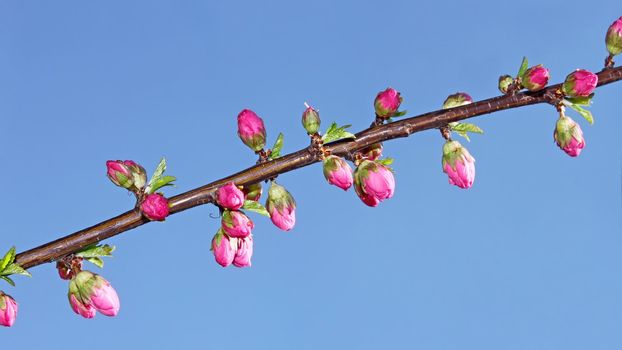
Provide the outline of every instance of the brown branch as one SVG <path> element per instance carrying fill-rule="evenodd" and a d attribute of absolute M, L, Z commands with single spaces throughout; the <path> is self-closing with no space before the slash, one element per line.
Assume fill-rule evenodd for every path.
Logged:
<path fill-rule="evenodd" d="M 382 125 L 373 126 L 356 134 L 356 140 L 343 140 L 325 145 L 325 149 L 335 155 L 352 158 L 354 152 L 375 143 L 408 136 L 414 133 L 444 126 L 449 123 L 502 110 L 541 103 L 555 103 L 555 91 L 560 88 L 560 83 L 534 93 L 526 92 L 492 98 L 447 110 L 440 110 Z M 149 222 L 136 210 L 131 210 L 120 215 L 51 242 L 21 253 L 16 258 L 16 262 L 26 269 L 45 263 L 52 262 L 87 246 L 101 241 Z M 217 188 L 228 182 L 232 181 L 239 185 L 246 185 L 256 183 L 319 161 L 320 157 L 312 146 L 274 160 L 256 165 L 230 176 L 170 198 L 171 214 L 177 213 L 190 208 L 212 202 Z M 599 87 L 622 79 L 622 67 L 604 69 L 599 74 Z"/>

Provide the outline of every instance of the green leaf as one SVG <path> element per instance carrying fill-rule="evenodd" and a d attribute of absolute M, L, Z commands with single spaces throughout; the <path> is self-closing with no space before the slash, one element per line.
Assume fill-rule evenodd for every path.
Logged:
<path fill-rule="evenodd" d="M 403 116 L 407 114 L 407 110 L 402 110 L 404 111 L 399 111 L 391 117 L 394 118 Z"/>
<path fill-rule="evenodd" d="M 355 138 L 355 135 L 345 130 L 352 125 L 346 125 L 339 127 L 337 125 L 334 121 L 330 126 L 326 132 L 322 137 L 322 141 L 325 143 L 329 143 L 335 141 L 346 138 Z"/>
<path fill-rule="evenodd" d="M 102 268 L 104 267 L 104 263 L 103 259 L 102 259 L 98 257 L 89 257 L 91 258 L 86 258 L 86 260 L 92 263 L 97 266 L 97 267 Z"/>
<path fill-rule="evenodd" d="M 483 130 L 474 124 L 468 123 L 453 122 L 448 124 L 451 130 L 455 132 L 459 135 L 463 137 L 468 141 L 470 142 L 470 139 L 467 133 L 469 132 L 483 134 Z"/>
<path fill-rule="evenodd" d="M 265 216 L 270 217 L 270 216 L 266 208 L 258 202 L 250 200 L 245 200 L 244 204 L 242 208 L 247 210 L 252 211 Z"/>
<path fill-rule="evenodd" d="M 456 133 L 460 136 L 464 138 L 469 142 L 470 142 L 470 139 L 467 133 L 463 131 L 456 131 Z"/>
<path fill-rule="evenodd" d="M 283 141 L 284 135 L 280 132 L 271 150 L 271 155 L 270 153 L 269 159 L 275 159 L 279 157 L 283 146 Z"/>
<path fill-rule="evenodd" d="M 0 279 L 3 279 L 4 280 L 12 286 L 15 287 L 15 285 L 14 281 L 10 278 L 6 276 L 0 276 Z"/>
<path fill-rule="evenodd" d="M 383 159 L 379 159 L 375 161 L 386 166 L 393 164 L 394 160 L 393 158 L 385 158 Z"/>
<path fill-rule="evenodd" d="M 576 105 L 587 106 L 591 105 L 593 94 L 590 95 L 585 97 L 580 97 L 566 98 L 569 102 Z"/>
<path fill-rule="evenodd" d="M 569 106 L 570 107 L 576 111 L 582 116 L 591 124 L 595 123 L 592 115 L 591 112 L 577 105 L 571 103 Z"/>
<path fill-rule="evenodd" d="M 160 178 L 165 171 L 166 169 L 166 159 L 163 157 L 159 163 L 150 180 L 147 186 L 147 190 L 150 191 L 151 188 L 154 182 Z M 151 193 L 153 193 L 152 192 L 148 192 Z"/>
<path fill-rule="evenodd" d="M 14 246 L 10 248 L 10 249 L 4 256 L 0 262 L 0 272 L 4 270 L 7 266 L 13 262 L 16 254 L 16 250 Z"/>
<path fill-rule="evenodd" d="M 115 250 L 115 246 L 111 246 L 107 244 L 102 245 L 92 245 L 87 247 L 79 252 L 75 254 L 75 256 L 84 258 L 88 260 L 89 258 L 102 257 L 111 257 L 112 255 L 111 253 Z"/>
<path fill-rule="evenodd" d="M 518 73 L 517 77 L 522 77 L 522 76 L 528 68 L 528 61 L 527 57 L 523 57 L 523 59 L 519 70 Z"/>
<path fill-rule="evenodd" d="M 9 265 L 0 273 L 5 276 L 10 275 L 17 274 L 24 275 L 30 277 L 31 277 L 31 274 L 16 263 L 13 263 Z"/>
<path fill-rule="evenodd" d="M 163 176 L 156 179 L 148 186 L 148 191 L 146 193 L 151 194 L 155 192 L 159 189 L 165 186 L 175 186 L 172 182 L 176 180 L 176 177 L 166 175 L 168 176 Z"/>

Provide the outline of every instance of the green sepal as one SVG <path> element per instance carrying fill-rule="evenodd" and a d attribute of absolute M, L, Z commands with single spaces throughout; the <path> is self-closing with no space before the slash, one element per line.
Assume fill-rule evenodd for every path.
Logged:
<path fill-rule="evenodd" d="M 284 137 L 283 133 L 279 133 L 279 134 L 271 150 L 271 153 L 269 157 L 268 157 L 270 160 L 275 159 L 279 157 L 283 146 L 283 141 Z"/>
<path fill-rule="evenodd" d="M 568 106 L 576 111 L 583 117 L 591 124 L 595 123 L 592 115 L 591 112 L 575 104 L 570 103 Z"/>
<path fill-rule="evenodd" d="M 345 130 L 352 126 L 350 125 L 338 126 L 336 122 L 333 122 L 329 127 L 326 132 L 322 137 L 322 141 L 325 143 L 328 143 L 342 139 L 349 138 L 355 138 L 355 135 Z"/>
<path fill-rule="evenodd" d="M 167 186 L 175 186 L 172 182 L 176 181 L 176 177 L 167 175 L 168 176 L 163 176 L 156 179 L 148 186 L 148 190 L 147 193 L 150 194 L 154 193 L 161 188 Z"/>
<path fill-rule="evenodd" d="M 453 122 L 448 124 L 451 130 L 455 132 L 459 135 L 463 137 L 468 141 L 470 142 L 470 139 L 467 133 L 469 132 L 483 134 L 483 130 L 474 124 L 468 123 Z"/>
<path fill-rule="evenodd" d="M 15 287 L 15 282 L 10 278 L 6 276 L 0 276 L 0 279 L 4 280 L 12 286 Z"/>
<path fill-rule="evenodd" d="M 590 94 L 589 96 L 583 97 L 570 97 L 566 98 L 566 100 L 573 104 L 583 106 L 587 106 L 591 105 L 594 94 Z"/>
<path fill-rule="evenodd" d="M 518 72 L 517 77 L 522 78 L 522 76 L 526 71 L 528 68 L 528 61 L 527 57 L 523 57 L 523 61 L 522 59 L 521 65 Z"/>
<path fill-rule="evenodd" d="M 245 200 L 244 204 L 242 208 L 263 215 L 267 217 L 270 217 L 270 215 L 266 208 L 258 202 L 257 201 L 249 200 Z"/>

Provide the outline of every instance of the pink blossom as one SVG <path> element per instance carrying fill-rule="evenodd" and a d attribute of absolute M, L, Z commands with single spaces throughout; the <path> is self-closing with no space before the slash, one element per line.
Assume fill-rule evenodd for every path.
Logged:
<path fill-rule="evenodd" d="M 238 115 L 238 135 L 243 142 L 254 151 L 259 151 L 265 147 L 266 135 L 265 127 L 262 119 L 254 112 L 248 109 L 243 109 Z"/>
<path fill-rule="evenodd" d="M 554 133 L 554 139 L 558 146 L 567 154 L 572 157 L 577 157 L 585 146 L 585 142 L 581 128 L 575 121 L 568 117 L 564 116 L 558 119 Z"/>
<path fill-rule="evenodd" d="M 378 205 L 382 201 L 392 197 L 395 189 L 395 180 L 392 171 L 384 165 L 375 161 L 363 160 L 357 167 L 355 171 L 354 178 L 355 191 L 359 197 L 366 205 L 374 207 Z"/>
<path fill-rule="evenodd" d="M 575 97 L 587 97 L 593 92 L 597 85 L 598 81 L 598 76 L 590 71 L 582 69 L 578 69 L 567 76 L 565 81 L 562 86 L 562 90 L 566 96 Z"/>
<path fill-rule="evenodd" d="M 402 101 L 402 98 L 397 90 L 389 87 L 385 90 L 378 93 L 374 101 L 375 111 L 378 118 L 387 119 L 393 117 L 398 111 L 398 109 Z"/>
<path fill-rule="evenodd" d="M 266 202 L 266 208 L 270 215 L 272 221 L 276 226 L 282 230 L 287 231 L 291 230 L 294 227 L 296 219 L 295 217 L 296 203 L 292 195 L 282 186 L 273 181 L 268 193 L 268 198 Z"/>
<path fill-rule="evenodd" d="M 69 298 L 71 307 L 74 312 L 87 319 L 94 318 L 96 314 L 96 309 L 90 304 L 86 304 L 79 300 L 76 295 L 70 294 Z"/>
<path fill-rule="evenodd" d="M 238 245 L 233 262 L 233 265 L 237 267 L 251 267 L 251 260 L 253 252 L 253 239 L 252 235 L 246 236 L 248 237 L 238 239 Z"/>
<path fill-rule="evenodd" d="M 7 327 L 11 327 L 14 323 L 16 319 L 18 311 L 18 305 L 14 299 L 11 296 L 0 291 L 0 325 Z"/>
<path fill-rule="evenodd" d="M 244 204 L 245 197 L 243 192 L 232 182 L 230 182 L 219 188 L 217 192 L 217 203 L 222 207 L 233 210 L 237 210 L 241 208 Z"/>
<path fill-rule="evenodd" d="M 470 154 L 467 149 L 462 146 L 458 141 L 448 141 L 443 148 L 443 158 L 442 162 L 443 166 L 443 171 L 448 175 L 450 184 L 455 185 L 461 188 L 466 189 L 470 188 L 473 184 L 475 177 L 475 159 Z"/>
<path fill-rule="evenodd" d="M 141 204 L 140 207 L 141 210 L 144 215 L 151 220 L 156 221 L 163 221 L 170 214 L 168 201 L 161 193 L 154 193 L 147 196 Z"/>
<path fill-rule="evenodd" d="M 347 190 L 351 187 L 353 183 L 353 179 L 352 170 L 349 164 L 343 159 L 337 156 L 331 155 L 324 159 L 323 166 L 323 172 L 325 177 L 329 183 L 343 189 L 343 190 Z"/>
<path fill-rule="evenodd" d="M 530 68 L 525 71 L 521 78 L 521 85 L 530 91 L 538 91 L 544 88 L 548 84 L 549 76 L 549 70 L 541 65 L 537 65 Z"/>
<path fill-rule="evenodd" d="M 212 251 L 214 255 L 216 262 L 222 266 L 225 267 L 229 266 L 233 261 L 235 257 L 237 249 L 237 238 L 232 238 L 227 235 L 223 230 L 219 230 L 213 238 L 212 241 Z"/>
<path fill-rule="evenodd" d="M 243 212 L 235 210 L 237 211 L 224 210 L 221 221 L 222 228 L 229 236 L 239 238 L 247 237 L 251 232 L 254 227 L 253 223 Z"/>

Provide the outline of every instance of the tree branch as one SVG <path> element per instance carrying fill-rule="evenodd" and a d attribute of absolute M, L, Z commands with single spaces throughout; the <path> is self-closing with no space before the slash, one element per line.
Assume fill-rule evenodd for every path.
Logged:
<path fill-rule="evenodd" d="M 354 152 L 372 144 L 397 138 L 406 137 L 414 133 L 443 126 L 449 123 L 502 110 L 541 103 L 554 103 L 551 97 L 562 84 L 557 84 L 535 93 L 527 92 L 497 97 L 446 110 L 439 110 L 387 124 L 371 127 L 358 133 L 355 140 L 342 140 L 326 145 L 325 148 L 335 155 L 351 158 Z M 27 269 L 45 263 L 52 262 L 87 246 L 101 241 L 149 222 L 138 210 L 134 209 L 90 227 L 16 255 L 16 263 Z M 212 202 L 216 190 L 225 183 L 233 181 L 238 185 L 246 185 L 256 183 L 273 177 L 314 163 L 320 160 L 317 154 L 309 147 L 268 162 L 256 165 L 230 176 L 170 198 L 171 214 Z M 603 70 L 598 73 L 599 86 L 622 80 L 622 66 Z"/>

